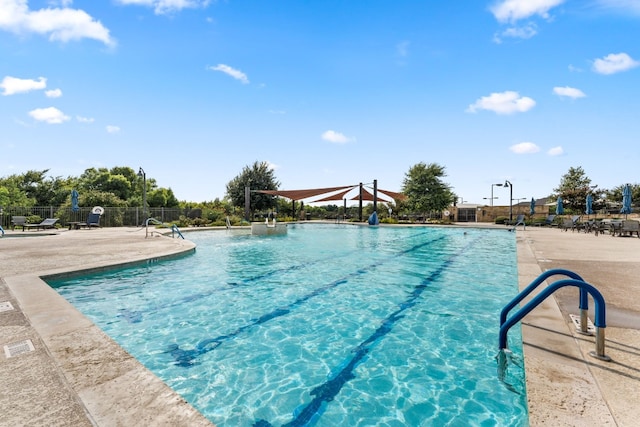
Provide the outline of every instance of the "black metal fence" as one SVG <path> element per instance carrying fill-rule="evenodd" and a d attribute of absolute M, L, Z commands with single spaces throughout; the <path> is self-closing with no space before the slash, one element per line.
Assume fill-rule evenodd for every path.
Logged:
<path fill-rule="evenodd" d="M 74 212 L 70 207 L 61 207 L 47 206 L 45 207 L 8 207 L 0 208 L 0 225 L 6 229 L 10 229 L 11 225 L 11 220 L 13 216 L 19 216 L 34 217 L 34 219 L 58 218 L 58 224 L 65 226 L 70 222 L 85 222 L 94 207 L 81 207 L 78 211 Z M 99 223 L 103 227 L 136 226 L 143 225 L 145 219 L 143 211 L 141 207 L 105 207 Z M 189 209 L 171 208 L 147 208 L 149 216 L 164 222 L 175 222 L 182 216 L 190 216 L 193 211 Z"/>

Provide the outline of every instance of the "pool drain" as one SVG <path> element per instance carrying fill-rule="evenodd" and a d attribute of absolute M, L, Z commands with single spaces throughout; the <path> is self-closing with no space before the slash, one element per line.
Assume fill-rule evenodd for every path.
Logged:
<path fill-rule="evenodd" d="M 10 301 L 6 301 L 4 302 L 0 302 L 0 312 L 12 311 L 14 308 Z"/>
<path fill-rule="evenodd" d="M 28 339 L 26 340 L 10 344 L 4 346 L 4 350 L 6 358 L 16 357 L 22 354 L 34 351 L 35 349 L 31 340 Z"/>

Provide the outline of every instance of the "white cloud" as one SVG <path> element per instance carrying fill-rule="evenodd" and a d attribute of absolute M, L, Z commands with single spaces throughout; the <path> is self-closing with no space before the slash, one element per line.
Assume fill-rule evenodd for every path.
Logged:
<path fill-rule="evenodd" d="M 190 8 L 207 7 L 211 0 L 117 0 L 118 3 L 125 5 L 136 5 L 140 6 L 153 7 L 155 14 L 166 14 L 176 12 L 186 8 Z"/>
<path fill-rule="evenodd" d="M 47 108 L 40 108 L 32 110 L 28 114 L 33 118 L 38 121 L 42 121 L 51 124 L 60 124 L 69 120 L 70 120 L 70 117 L 65 115 L 62 111 L 54 107 L 49 107 Z"/>
<path fill-rule="evenodd" d="M 280 166 L 273 163 L 269 161 L 267 161 L 268 169 L 272 170 L 274 171 L 279 169 L 280 167 Z"/>
<path fill-rule="evenodd" d="M 640 14 L 640 2 L 637 0 L 595 0 L 596 4 L 600 6 L 603 9 L 616 9 L 623 13 L 628 14 L 626 13 Z"/>
<path fill-rule="evenodd" d="M 244 73 L 229 66 L 224 64 L 219 64 L 216 66 L 209 67 L 210 70 L 222 72 L 240 81 L 244 84 L 248 84 L 249 82 L 248 77 Z"/>
<path fill-rule="evenodd" d="M 559 156 L 564 154 L 564 150 L 563 149 L 561 146 L 556 146 L 558 147 L 554 147 L 548 150 L 547 154 L 551 156 Z"/>
<path fill-rule="evenodd" d="M 50 98 L 58 98 L 62 96 L 62 91 L 59 89 L 51 89 L 53 90 L 49 90 L 45 91 L 45 95 Z"/>
<path fill-rule="evenodd" d="M 502 0 L 494 4 L 490 9 L 496 19 L 500 22 L 516 22 L 520 20 L 529 18 L 535 15 L 537 15 L 545 19 L 550 19 L 549 11 L 553 8 L 561 4 L 566 0 Z"/>
<path fill-rule="evenodd" d="M 512 91 L 506 91 L 501 93 L 493 93 L 488 96 L 482 97 L 468 107 L 467 112 L 474 113 L 478 110 L 487 110 L 492 111 L 498 114 L 511 114 L 519 112 L 525 112 L 534 107 L 536 103 L 532 98 L 526 97 L 521 97 L 518 92 Z"/>
<path fill-rule="evenodd" d="M 332 143 L 343 144 L 355 141 L 355 139 L 346 136 L 340 132 L 336 132 L 332 130 L 326 130 L 321 136 L 322 139 Z"/>
<path fill-rule="evenodd" d="M 580 90 L 572 87 L 564 86 L 566 87 L 553 87 L 553 93 L 561 97 L 567 97 L 575 99 L 580 98 L 586 97 L 586 94 Z"/>
<path fill-rule="evenodd" d="M 47 79 L 43 77 L 39 77 L 38 80 L 28 79 L 22 79 L 9 76 L 5 76 L 0 84 L 0 86 L 3 90 L 3 96 L 11 95 L 19 93 L 23 93 L 28 92 L 34 90 L 40 90 L 45 88 Z M 2 0 L 0 0 L 0 8 L 1 7 Z"/>
<path fill-rule="evenodd" d="M 537 33 L 537 25 L 534 23 L 529 23 L 525 25 L 518 27 L 512 27 L 508 28 L 500 33 L 494 35 L 494 42 L 501 43 L 503 38 L 509 38 L 528 39 L 534 37 Z"/>
<path fill-rule="evenodd" d="M 0 29 L 17 34 L 31 33 L 48 34 L 51 41 L 60 41 L 64 42 L 86 38 L 98 40 L 109 46 L 115 45 L 115 41 L 109 36 L 109 30 L 82 10 L 66 8 L 49 8 L 30 11 L 26 0 L 0 0 Z"/>
<path fill-rule="evenodd" d="M 517 144 L 513 145 L 509 148 L 513 153 L 520 154 L 529 154 L 536 153 L 540 151 L 540 149 L 535 143 L 529 142 L 522 142 Z"/>
<path fill-rule="evenodd" d="M 94 122 L 94 118 L 89 118 L 81 116 L 76 116 L 76 120 L 81 123 L 92 123 Z"/>
<path fill-rule="evenodd" d="M 629 70 L 640 65 L 640 62 L 633 60 L 627 53 L 619 53 L 617 54 L 610 54 L 601 59 L 596 59 L 593 64 L 593 70 L 597 73 L 607 75 Z"/>
<path fill-rule="evenodd" d="M 106 131 L 111 134 L 119 133 L 121 129 L 120 128 L 119 126 L 109 125 L 106 126 Z"/>
<path fill-rule="evenodd" d="M 402 41 L 396 45 L 396 49 L 397 53 L 400 57 L 407 57 L 409 53 L 409 48 L 410 42 L 408 41 Z"/>

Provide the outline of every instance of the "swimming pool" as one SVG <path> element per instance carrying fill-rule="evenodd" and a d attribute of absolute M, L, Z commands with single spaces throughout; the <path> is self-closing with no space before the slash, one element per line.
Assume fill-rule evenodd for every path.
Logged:
<path fill-rule="evenodd" d="M 496 359 L 500 309 L 518 292 L 514 234 L 498 230 L 422 227 L 393 228 L 311 224 L 290 226 L 287 236 L 260 237 L 223 231 L 189 233 L 187 237 L 198 245 L 193 256 L 48 283 L 214 423 L 220 426 L 303 426 L 402 426 L 437 425 L 528 426 L 520 329 L 514 327 L 508 336 L 513 361 L 505 378 L 498 377 Z"/>

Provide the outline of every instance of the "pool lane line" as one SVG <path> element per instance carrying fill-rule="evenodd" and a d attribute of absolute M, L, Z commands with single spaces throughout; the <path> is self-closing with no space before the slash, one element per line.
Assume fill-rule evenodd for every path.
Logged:
<path fill-rule="evenodd" d="M 328 404 L 338 395 L 344 385 L 349 381 L 356 378 L 353 372 L 358 365 L 363 361 L 365 357 L 380 340 L 391 331 L 396 322 L 403 318 L 403 312 L 416 305 L 424 290 L 435 280 L 461 255 L 472 245 L 471 241 L 456 254 L 452 255 L 440 266 L 421 281 L 406 300 L 400 304 L 398 309 L 385 318 L 376 331 L 350 352 L 356 354 L 345 363 L 339 373 L 313 389 L 309 394 L 315 396 L 302 410 L 297 413 L 292 421 L 282 427 L 302 427 L 316 421 L 321 415 L 323 404 Z M 267 420 L 259 419 L 252 425 L 256 427 L 273 427 Z"/>
<path fill-rule="evenodd" d="M 219 287 L 206 292 L 202 292 L 181 298 L 163 305 L 156 305 L 153 309 L 142 311 L 139 310 L 119 309 L 117 317 L 121 317 L 131 324 L 142 322 L 143 313 L 148 314 L 177 306 L 203 298 L 210 296 L 216 293 L 228 290 L 230 288 L 225 288 Z M 325 258 L 310 262 L 303 263 L 283 268 L 273 270 L 254 276 L 246 278 L 236 282 L 228 282 L 225 284 L 232 287 L 244 285 L 272 276 L 279 273 L 284 273 L 301 269 L 318 263 L 327 261 L 336 257 L 330 256 Z"/>
<path fill-rule="evenodd" d="M 248 323 L 227 334 L 203 340 L 198 343 L 195 349 L 184 350 L 177 344 L 170 344 L 164 352 L 172 355 L 177 366 L 186 367 L 193 366 L 197 357 L 213 350 L 226 341 L 253 327 L 287 314 L 310 299 L 342 284 L 347 283 L 349 279 L 362 275 L 375 268 L 386 263 L 395 258 L 389 255 L 389 257 L 359 269 L 327 284 L 317 288 L 311 292 L 282 307 L 277 308 L 265 314 L 258 318 L 251 319 Z M 446 236 L 439 237 L 416 245 L 402 251 L 398 252 L 396 256 L 405 255 L 428 245 L 430 245 L 444 239 Z"/>
<path fill-rule="evenodd" d="M 226 288 L 217 288 L 209 291 L 188 296 L 164 305 L 156 306 L 151 310 L 139 311 L 141 310 L 130 310 L 125 308 L 119 309 L 117 317 L 123 318 L 130 324 L 142 322 L 143 317 L 143 313 L 151 313 L 181 305 L 198 299 L 205 298 L 215 293 L 229 290 Z M 241 280 L 237 282 L 227 282 L 227 286 L 239 286 L 258 281 L 276 274 L 298 270 L 303 268 L 329 260 L 332 260 L 336 257 L 333 255 L 328 257 L 309 262 L 283 268 L 273 270 Z M 412 239 L 428 233 L 429 232 L 421 232 L 407 237 Z M 348 252 L 344 255 L 359 251 L 357 249 Z"/>

